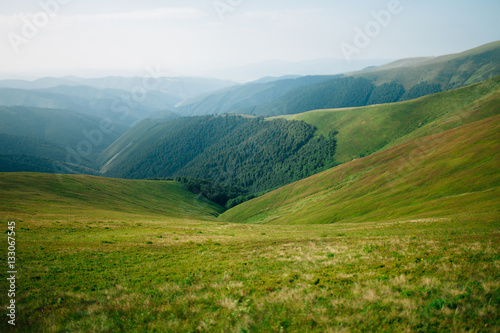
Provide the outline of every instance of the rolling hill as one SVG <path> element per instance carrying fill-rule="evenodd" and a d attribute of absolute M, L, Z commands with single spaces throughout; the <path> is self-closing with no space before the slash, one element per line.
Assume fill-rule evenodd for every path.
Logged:
<path fill-rule="evenodd" d="M 112 216 L 133 215 L 143 218 L 147 217 L 185 219 L 212 219 L 222 210 L 219 206 L 196 199 L 195 195 L 185 189 L 183 185 L 176 182 L 114 179 L 83 175 L 60 175 L 33 173 L 0 173 L 0 191 L 2 199 L 0 210 L 2 220 L 7 219 L 12 215 L 33 215 L 50 220 L 52 216 L 87 216 Z"/>
<path fill-rule="evenodd" d="M 457 54 L 433 58 L 422 61 L 409 61 L 401 60 L 393 64 L 372 68 L 356 73 L 348 74 L 344 77 L 331 80 L 301 89 L 297 89 L 267 104 L 263 104 L 256 107 L 237 110 L 241 113 L 266 116 L 277 115 L 295 114 L 316 109 L 352 107 L 409 100 L 439 92 L 459 88 L 486 80 L 500 75 L 500 42 L 496 42 Z"/>
<path fill-rule="evenodd" d="M 448 90 L 457 88 L 472 84 L 489 79 L 500 74 L 500 40 L 469 50 L 460 53 L 435 57 L 411 59 L 404 59 L 381 66 L 367 69 L 352 74 L 350 75 L 363 77 L 373 81 L 378 85 L 391 82 L 398 82 L 402 84 L 406 90 L 420 83 L 425 82 L 436 84 L 443 90 Z"/>
<path fill-rule="evenodd" d="M 319 174 L 287 186 L 237 206 L 224 213 L 221 218 L 232 222 L 251 223 L 295 224 L 320 224 L 325 223 L 383 221 L 398 219 L 436 218 L 445 216 L 464 215 L 470 216 L 481 215 L 498 218 L 500 203 L 499 195 L 500 177 L 498 170 L 500 166 L 500 115 L 497 115 L 437 134 L 416 139 L 364 158 L 349 162 Z"/>

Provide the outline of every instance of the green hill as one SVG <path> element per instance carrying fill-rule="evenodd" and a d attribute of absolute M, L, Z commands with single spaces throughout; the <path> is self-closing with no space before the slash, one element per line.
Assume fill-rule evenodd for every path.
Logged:
<path fill-rule="evenodd" d="M 447 90 L 455 89 L 483 81 L 500 75 L 500 42 L 495 42 L 462 53 L 434 58 L 412 59 L 405 59 L 386 65 L 348 74 L 322 82 L 303 86 L 292 90 L 267 102 L 231 109 L 226 112 L 265 116 L 290 115 L 317 109 L 352 107 L 394 102 L 408 100 Z"/>
<path fill-rule="evenodd" d="M 148 217 L 181 219 L 186 217 L 191 219 L 204 218 L 211 218 L 221 212 L 221 207 L 211 203 L 207 203 L 199 200 L 181 184 L 176 182 L 114 179 L 83 175 L 62 175 L 31 173 L 0 173 L 0 191 L 2 199 L 0 204 L 1 220 L 8 219 L 12 216 L 23 216 L 40 219 L 63 218 L 70 220 L 72 216 L 82 218 L 97 217 L 118 218 L 133 215 L 139 219 Z"/>
<path fill-rule="evenodd" d="M 222 215 L 224 219 L 235 222 L 296 224 L 314 224 L 321 223 L 378 221 L 408 218 L 413 219 L 460 215 L 488 214 L 498 219 L 500 203 L 499 189 L 500 177 L 498 170 L 500 166 L 500 115 L 498 115 L 434 135 L 413 140 L 367 157 L 350 162 L 277 190 L 233 208 Z"/>
<path fill-rule="evenodd" d="M 211 116 L 182 118 L 168 121 L 162 120 L 144 120 L 126 133 L 101 154 L 98 160 L 103 174 L 114 177 L 131 178 L 161 178 L 182 176 L 209 180 L 214 182 L 243 188 L 253 193 L 274 189 L 312 175 L 335 165 L 353 160 L 413 139 L 437 133 L 498 114 L 498 103 L 500 92 L 500 77 L 477 84 L 451 91 L 428 96 L 411 101 L 357 108 L 313 111 L 301 114 L 268 119 L 236 116 Z"/>
<path fill-rule="evenodd" d="M 347 162 L 353 159 L 363 157 L 380 150 L 413 139 L 433 134 L 498 114 L 500 109 L 500 76 L 496 78 L 463 88 L 424 97 L 416 100 L 397 103 L 354 108 L 312 111 L 296 115 L 284 116 L 283 118 L 293 120 L 302 120 L 318 128 L 317 134 L 326 134 L 333 130 L 337 131 L 337 148 L 335 158 L 336 162 L 341 163 Z"/>
<path fill-rule="evenodd" d="M 416 59 L 409 61 L 402 60 L 382 66 L 373 68 L 350 74 L 356 77 L 362 77 L 373 81 L 378 85 L 385 83 L 398 82 L 402 84 L 407 90 L 423 82 L 437 85 L 443 90 L 449 90 L 480 82 L 491 78 L 500 75 L 500 41 L 496 41 L 461 53 L 435 57 Z"/>

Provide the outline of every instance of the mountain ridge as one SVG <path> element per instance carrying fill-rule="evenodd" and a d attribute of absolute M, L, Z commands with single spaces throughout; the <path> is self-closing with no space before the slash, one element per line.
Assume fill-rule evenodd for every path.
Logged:
<path fill-rule="evenodd" d="M 273 116 L 300 113 L 316 109 L 350 107 L 394 102 L 408 100 L 439 92 L 458 88 L 486 80 L 500 75 L 500 42 L 494 42 L 469 50 L 460 53 L 435 57 L 427 57 L 403 59 L 384 65 L 359 71 L 342 74 L 321 82 L 305 85 L 280 93 L 276 93 L 272 86 L 268 88 L 267 93 L 268 98 L 255 99 L 251 92 L 255 86 L 251 83 L 238 86 L 237 88 L 202 96 L 195 107 L 195 111 L 187 106 L 188 101 L 180 105 L 173 111 L 183 115 L 194 115 L 233 113 L 261 116 Z M 221 107 L 221 103 L 228 100 L 232 102 Z M 195 101 L 191 101 L 193 106 Z"/>

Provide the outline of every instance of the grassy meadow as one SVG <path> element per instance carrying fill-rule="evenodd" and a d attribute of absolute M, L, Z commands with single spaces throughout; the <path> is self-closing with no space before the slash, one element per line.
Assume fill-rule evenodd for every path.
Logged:
<path fill-rule="evenodd" d="M 399 219 L 380 222 L 351 223 L 345 222 L 323 225 L 260 225 L 227 223 L 213 217 L 215 207 L 199 201 L 189 193 L 167 182 L 125 181 L 86 176 L 61 176 L 34 174 L 0 174 L 2 223 L 7 229 L 7 221 L 16 221 L 18 279 L 16 332 L 320 332 L 359 331 L 495 331 L 499 330 L 500 281 L 499 216 L 462 216 L 458 218 Z M 145 192 L 152 187 L 159 191 L 172 185 L 176 191 L 163 204 L 140 202 L 127 212 L 125 208 L 133 206 L 119 189 Z M 59 181 L 86 187 L 72 197 L 58 185 Z M 5 318 L 0 323 L 0 331 L 12 331 Z M 185 206 L 197 204 L 195 214 Z M 7 248 L 7 234 L 0 243 Z M 7 286 L 4 281 L 1 292 L 5 296 Z M 5 256 L 1 258 L 1 267 L 6 267 Z M 117 194 L 107 203 L 106 195 Z M 23 200 L 14 193 L 26 193 Z M 102 197 L 90 200 L 100 192 Z M 2 309 L 7 305 L 2 297 Z"/>

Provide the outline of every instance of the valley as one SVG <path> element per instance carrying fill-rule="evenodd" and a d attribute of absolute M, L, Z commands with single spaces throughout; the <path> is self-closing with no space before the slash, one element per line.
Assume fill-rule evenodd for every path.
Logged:
<path fill-rule="evenodd" d="M 1 332 L 230 332 L 449 331 L 496 332 L 500 327 L 500 194 L 500 100 L 499 41 L 475 49 L 447 56 L 407 59 L 336 76 L 293 76 L 263 79 L 244 84 L 212 79 L 190 78 L 164 78 L 158 81 L 162 89 L 148 91 L 146 98 L 115 113 L 111 107 L 127 90 L 141 84 L 141 78 L 108 77 L 99 79 L 49 78 L 32 81 L 0 80 L 0 220 L 5 229 L 0 243 L 7 250 L 9 236 L 16 237 L 16 327 L 0 320 Z M 0 255 L 0 266 L 6 267 L 12 260 Z M 9 286 L 3 282 L 0 294 L 7 295 Z M 0 307 L 7 308 L 9 299 L 2 297 Z"/>

